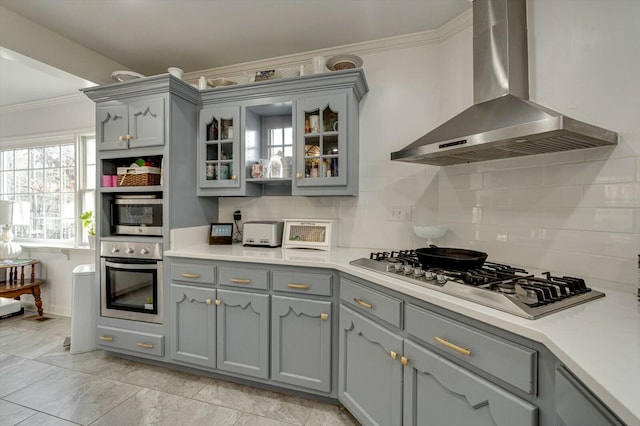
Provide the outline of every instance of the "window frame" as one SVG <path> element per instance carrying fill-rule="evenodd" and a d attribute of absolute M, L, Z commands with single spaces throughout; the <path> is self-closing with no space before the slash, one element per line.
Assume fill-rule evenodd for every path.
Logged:
<path fill-rule="evenodd" d="M 69 240 L 55 239 L 14 237 L 15 241 L 26 247 L 78 248 L 88 248 L 87 241 L 84 239 L 85 235 L 79 215 L 86 210 L 91 210 L 95 212 L 96 208 L 97 187 L 96 176 L 88 176 L 87 169 L 87 158 L 88 150 L 86 146 L 86 140 L 93 139 L 95 144 L 96 134 L 93 128 L 77 129 L 72 131 L 0 138 L 0 151 L 21 149 L 42 146 L 49 146 L 73 143 L 74 149 L 75 186 L 73 191 L 74 197 L 74 238 Z M 94 206 L 85 206 L 85 193 L 94 192 Z M 94 158 L 92 163 L 97 170 L 95 154 L 97 148 L 93 148 Z M 0 171 L 5 170 L 0 164 Z M 89 183 L 92 178 L 93 188 Z"/>

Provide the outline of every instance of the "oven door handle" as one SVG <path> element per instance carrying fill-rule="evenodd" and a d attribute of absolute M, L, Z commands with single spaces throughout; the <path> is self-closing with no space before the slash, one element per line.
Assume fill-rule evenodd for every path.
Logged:
<path fill-rule="evenodd" d="M 158 269 L 157 261 L 152 264 L 134 264 L 116 263 L 105 261 L 105 265 L 111 267 L 123 269 L 134 270 L 153 270 Z"/>

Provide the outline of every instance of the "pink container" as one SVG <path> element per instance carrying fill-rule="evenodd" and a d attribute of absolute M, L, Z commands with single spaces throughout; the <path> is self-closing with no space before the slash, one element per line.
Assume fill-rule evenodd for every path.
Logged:
<path fill-rule="evenodd" d="M 116 187 L 118 186 L 118 177 L 117 175 L 113 175 L 111 176 L 112 182 L 111 186 Z"/>
<path fill-rule="evenodd" d="M 113 185 L 114 180 L 113 180 L 111 175 L 103 175 L 102 178 L 102 186 L 105 187 L 112 187 Z"/>

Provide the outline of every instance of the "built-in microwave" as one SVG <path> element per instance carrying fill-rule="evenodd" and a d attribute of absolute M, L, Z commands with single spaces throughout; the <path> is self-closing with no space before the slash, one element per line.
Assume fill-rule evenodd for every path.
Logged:
<path fill-rule="evenodd" d="M 132 196 L 120 197 L 113 199 L 111 207 L 111 226 L 113 235 L 146 235 L 161 236 L 162 232 L 163 218 L 162 220 L 163 200 L 159 198 L 153 198 L 137 197 L 133 195 Z"/>

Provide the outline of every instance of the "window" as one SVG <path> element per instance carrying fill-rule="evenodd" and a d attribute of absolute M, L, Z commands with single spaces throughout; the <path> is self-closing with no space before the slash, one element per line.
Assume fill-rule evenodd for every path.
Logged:
<path fill-rule="evenodd" d="M 17 142 L 4 142 L 0 148 L 0 198 L 5 200 L 26 201 L 30 203 L 31 213 L 31 226 L 15 226 L 14 233 L 17 239 L 47 244 L 79 245 L 85 240 L 78 217 L 83 210 L 94 210 L 96 165 L 95 158 L 95 136 L 86 134 L 45 136 L 28 140 L 23 139 Z"/>
<path fill-rule="evenodd" d="M 293 136 L 290 116 L 273 116 L 273 117 L 264 117 L 264 123 L 267 133 L 266 158 L 269 159 L 275 155 L 279 155 L 282 157 L 291 157 L 293 154 Z"/>

